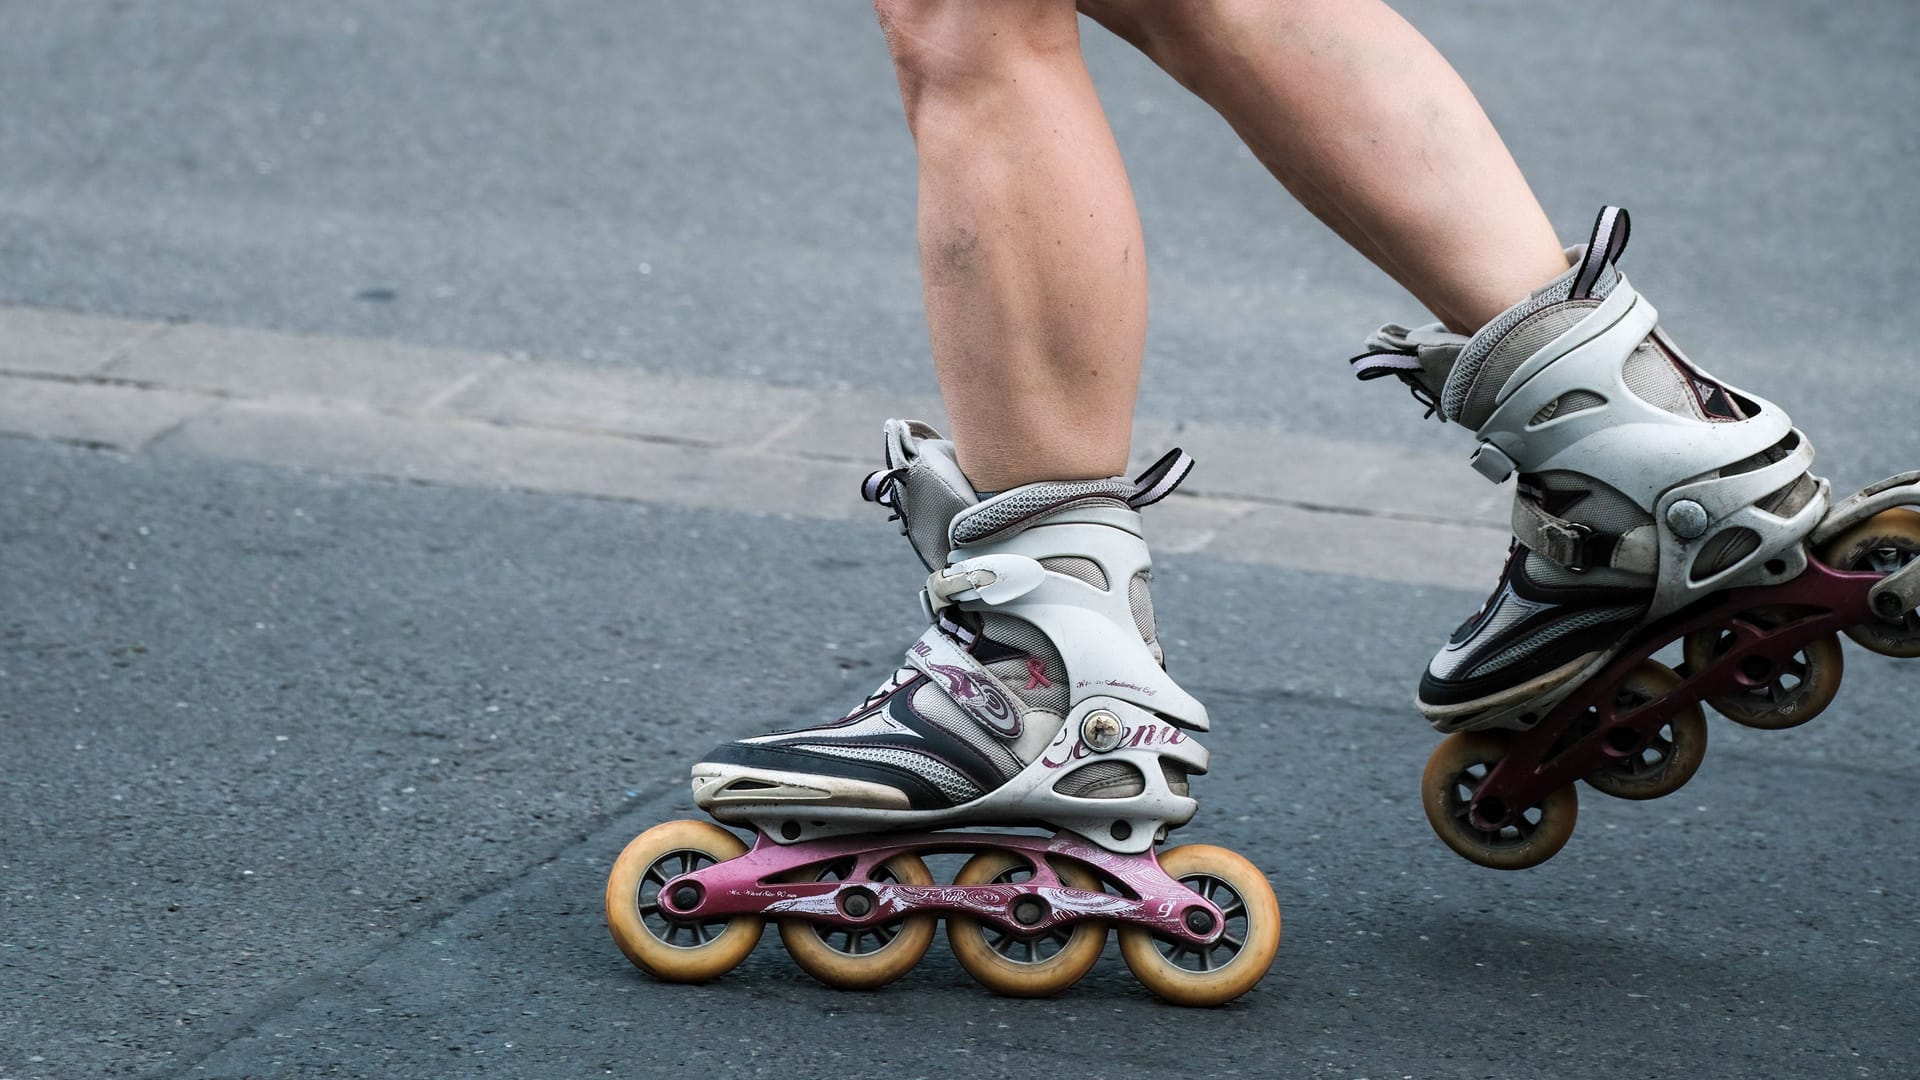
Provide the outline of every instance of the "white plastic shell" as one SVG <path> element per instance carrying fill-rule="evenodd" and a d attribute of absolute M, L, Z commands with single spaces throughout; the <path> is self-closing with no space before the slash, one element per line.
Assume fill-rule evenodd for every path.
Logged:
<path fill-rule="evenodd" d="M 1108 501 L 1090 501 L 1052 512 L 1001 537 L 951 549 L 948 565 L 931 576 L 923 599 L 935 612 L 948 607 L 1015 617 L 1036 626 L 1060 655 L 1070 690 L 1066 715 L 1030 707 L 937 627 L 932 629 L 908 652 L 907 663 L 929 674 L 942 666 L 965 672 L 971 693 L 953 700 L 983 725 L 999 731 L 1025 766 L 1001 786 L 960 806 L 937 810 L 911 810 L 903 794 L 872 782 L 715 764 L 695 766 L 693 781 L 697 801 L 719 820 L 754 825 L 783 843 L 869 831 L 1003 824 L 1066 827 L 1117 853 L 1147 851 L 1164 829 L 1190 821 L 1198 804 L 1169 780 L 1206 772 L 1209 753 L 1191 734 L 1209 728 L 1206 708 L 1168 676 L 1141 635 L 1128 594 L 1133 580 L 1151 569 L 1139 511 Z M 1082 767 L 1105 762 L 1124 763 L 1139 775 L 1140 791 L 1130 795 L 1091 797 L 1064 794 L 1057 788 Z M 1117 717 L 1123 729 L 1115 745 L 1103 750 L 1087 744 L 1082 735 L 1084 717 L 1101 709 Z M 1046 568 L 1042 561 L 1065 557 L 1097 563 L 1106 588 Z"/>
<path fill-rule="evenodd" d="M 997 583 L 973 593 L 959 592 L 952 598 L 964 611 L 1000 611 L 1036 625 L 1060 653 L 1069 678 L 1072 704 L 1096 695 L 1111 697 L 1154 711 L 1192 730 L 1208 730 L 1206 708 L 1167 675 L 1134 625 L 1127 584 L 1152 566 L 1137 511 L 1114 505 L 1094 505 L 1065 510 L 1006 539 L 954 548 L 950 556 L 955 567 L 1015 565 L 1005 556 L 1022 556 L 1036 568 L 1042 559 L 1071 555 L 1097 562 L 1109 587 L 1103 590 L 1075 577 L 1044 570 L 1036 583 L 1025 571 L 1014 573 L 1007 589 L 996 596 Z"/>
<path fill-rule="evenodd" d="M 1117 697 L 1089 697 L 1077 704 L 1038 757 L 996 790 L 962 805 L 939 810 L 888 809 L 869 805 L 823 805 L 830 800 L 862 796 L 871 785 L 810 776 L 789 778 L 797 799 L 783 792 L 784 803 L 767 800 L 764 791 L 736 798 L 706 796 L 701 802 L 718 820 L 753 825 L 784 843 L 880 830 L 933 829 L 951 826 L 1038 825 L 1070 829 L 1108 849 L 1129 855 L 1149 850 L 1162 828 L 1183 825 L 1197 812 L 1197 800 L 1172 790 L 1162 764 L 1164 758 L 1189 776 L 1205 773 L 1209 762 L 1208 752 L 1187 730 Z M 1082 766 L 1103 761 L 1123 762 L 1135 768 L 1144 783 L 1140 793 L 1123 797 L 1089 798 L 1062 794 L 1056 787 Z M 1101 753 L 1080 740 L 1081 717 L 1097 708 L 1112 711 L 1125 726 L 1118 748 Z M 723 765 L 708 775 L 696 770 L 693 781 L 697 796 L 709 789 L 720 789 L 737 776 Z M 781 778 L 755 772 L 759 783 Z"/>
<path fill-rule="evenodd" d="M 1716 475 L 1728 466 L 1753 458 L 1796 434 L 1786 413 L 1768 401 L 1741 393 L 1754 407 L 1747 419 L 1708 421 L 1667 411 L 1640 398 L 1625 383 L 1626 359 L 1656 328 L 1659 313 L 1621 276 L 1604 302 L 1579 323 L 1542 348 L 1517 369 L 1498 393 L 1496 407 L 1477 434 L 1483 444 L 1524 472 L 1568 471 L 1590 477 L 1620 492 L 1652 517 L 1658 533 L 1655 597 L 1649 620 L 1686 605 L 1705 593 L 1735 585 L 1788 580 L 1805 567 L 1801 542 L 1825 512 L 1829 495 L 1823 481 L 1815 497 L 1789 519 L 1770 514 L 1754 505 L 1809 470 L 1814 451 L 1803 436 L 1784 458 L 1752 471 Z M 1710 574 L 1695 572 L 1697 556 L 1733 528 L 1751 530 L 1759 544 L 1752 552 Z M 1672 504 L 1684 499 L 1699 504 L 1708 515 L 1706 527 L 1691 539 L 1674 533 L 1667 515 Z M 1532 420 L 1573 390 L 1598 396 L 1604 403 Z"/>

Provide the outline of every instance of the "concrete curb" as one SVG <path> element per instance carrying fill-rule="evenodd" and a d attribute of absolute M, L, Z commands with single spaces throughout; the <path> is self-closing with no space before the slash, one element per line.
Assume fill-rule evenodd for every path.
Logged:
<path fill-rule="evenodd" d="M 501 354 L 0 306 L 0 434 L 70 442 L 135 454 L 182 454 L 422 483 L 546 492 L 820 519 L 867 518 L 856 484 L 874 463 L 880 420 L 901 414 L 941 422 L 938 401 L 513 358 Z M 1484 589 L 1505 549 L 1507 492 L 1489 486 L 1455 460 L 1437 460 L 1388 445 L 1229 425 L 1181 423 L 1146 417 L 1135 420 L 1136 466 L 1180 444 L 1205 465 L 1179 494 L 1149 512 L 1157 549 L 1415 585 Z"/>

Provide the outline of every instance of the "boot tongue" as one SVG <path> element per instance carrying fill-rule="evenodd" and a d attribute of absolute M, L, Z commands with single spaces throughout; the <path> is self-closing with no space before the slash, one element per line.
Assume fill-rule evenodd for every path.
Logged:
<path fill-rule="evenodd" d="M 887 421 L 885 432 L 888 469 L 896 471 L 889 503 L 901 519 L 904 532 L 928 570 L 946 567 L 951 546 L 948 536 L 949 524 L 960 511 L 981 501 L 958 465 L 954 445 L 926 424 L 896 419 Z"/>
<path fill-rule="evenodd" d="M 1449 331 L 1442 323 L 1437 322 L 1415 327 L 1385 324 L 1366 339 L 1365 346 L 1369 351 L 1351 362 L 1356 375 L 1363 380 L 1393 374 L 1414 389 L 1416 398 L 1436 409 L 1450 373 L 1469 338 Z"/>

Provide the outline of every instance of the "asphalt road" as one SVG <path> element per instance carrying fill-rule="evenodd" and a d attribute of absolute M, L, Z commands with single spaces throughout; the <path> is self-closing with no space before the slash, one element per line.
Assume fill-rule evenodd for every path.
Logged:
<path fill-rule="evenodd" d="M 1181 837 L 1235 847 L 1269 872 L 1287 919 L 1279 963 L 1258 990 L 1225 1011 L 1192 1013 L 1157 1004 L 1110 951 L 1086 983 L 1050 1002 L 1002 1001 L 973 986 L 940 944 L 906 981 L 869 995 L 816 986 L 768 939 L 740 971 L 701 989 L 653 984 L 618 956 L 598 910 L 607 865 L 631 834 L 690 809 L 683 768 L 712 742 L 838 711 L 877 681 L 915 627 L 916 565 L 885 524 L 787 520 L 640 502 L 369 481 L 156 451 L 136 454 L 0 438 L 0 1077 L 761 1075 L 1910 1076 L 1920 860 L 1919 668 L 1851 650 L 1841 700 L 1808 729 L 1765 734 L 1718 723 L 1704 770 L 1684 792 L 1650 805 L 1584 797 L 1579 832 L 1559 859 L 1520 875 L 1478 870 L 1445 852 L 1423 823 L 1415 783 L 1432 738 L 1406 704 L 1421 663 L 1479 595 L 1176 555 L 1161 558 L 1156 600 L 1175 671 L 1216 715 L 1201 816 Z M 662 4 L 75 4 L 0 7 L 0 302 L 459 347 L 819 388 L 929 389 L 911 237 L 912 162 L 880 41 L 863 3 L 730 6 L 725 20 Z M 1628 270 L 1703 364 L 1791 408 L 1842 488 L 1920 465 L 1914 361 L 1903 320 L 1920 215 L 1911 4 L 1539 3 L 1406 4 L 1404 10 L 1456 60 L 1570 234 L 1605 200 L 1636 214 Z M 1153 414 L 1462 451 L 1395 393 L 1350 384 L 1340 362 L 1365 330 L 1411 306 L 1284 198 L 1216 121 L 1115 42 L 1087 46 L 1146 215 L 1156 297 L 1147 393 Z"/>

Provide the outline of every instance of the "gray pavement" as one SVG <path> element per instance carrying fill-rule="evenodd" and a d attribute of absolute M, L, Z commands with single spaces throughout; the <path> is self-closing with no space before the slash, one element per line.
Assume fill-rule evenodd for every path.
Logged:
<path fill-rule="evenodd" d="M 880 676 L 876 664 L 912 632 L 912 563 L 876 524 L 782 521 L 620 502 L 342 480 L 190 458 L 138 458 L 19 440 L 1 443 L 8 565 L 60 569 L 5 579 L 4 670 L 7 782 L 4 1076 L 577 1075 L 591 1071 L 929 1075 L 965 1065 L 988 1075 L 1118 1075 L 1188 1066 L 1255 1075 L 1754 1075 L 1786 1061 L 1801 1075 L 1895 1075 L 1911 1049 L 1901 1018 L 1915 971 L 1913 792 L 1920 748 L 1894 719 L 1911 709 L 1911 671 L 1855 652 L 1843 706 L 1806 731 L 1771 736 L 1720 726 L 1704 772 L 1679 796 L 1642 806 L 1586 797 L 1581 829 L 1563 856 L 1528 874 L 1496 875 L 1456 860 L 1428 834 L 1413 789 L 1428 742 L 1405 707 L 1406 680 L 1428 645 L 1405 626 L 1445 626 L 1474 596 L 1187 557 L 1162 559 L 1164 627 L 1183 678 L 1215 709 L 1217 768 L 1190 836 L 1252 853 L 1271 874 L 1288 920 L 1280 962 L 1261 988 L 1226 1013 L 1190 1014 L 1157 1005 L 1110 954 L 1089 981 L 1055 1002 L 1002 1002 L 971 986 L 940 944 L 910 978 L 879 994 L 841 994 L 810 984 L 768 940 L 744 968 L 709 988 L 662 987 L 633 972 L 606 939 L 598 892 L 618 847 L 647 824 L 687 814 L 683 764 L 712 741 L 839 708 Z M 763 603 L 801 572 L 835 600 L 830 637 L 811 606 Z M 1338 633 L 1300 613 L 1342 610 Z"/>
<path fill-rule="evenodd" d="M 0 574 L 0 1080 L 79 1077 L 740 1075 L 1909 1076 L 1920 931 L 1920 740 L 1912 720 L 1920 669 L 1851 649 L 1841 700 L 1809 728 L 1764 734 L 1717 722 L 1705 768 L 1684 792 L 1648 805 L 1583 796 L 1579 833 L 1557 860 L 1506 876 L 1455 859 L 1427 831 L 1414 788 L 1431 739 L 1406 702 L 1430 646 L 1478 601 L 1498 555 L 1498 494 L 1460 466 L 1463 433 L 1424 424 L 1398 392 L 1350 384 L 1340 363 L 1362 332 L 1410 305 L 1283 197 L 1213 118 L 1114 41 L 1087 44 L 1146 215 L 1156 301 L 1140 455 L 1182 441 L 1202 459 L 1192 490 L 1156 509 L 1160 617 L 1175 670 L 1214 710 L 1216 765 L 1186 839 L 1231 845 L 1268 871 L 1287 918 L 1279 963 L 1252 995 L 1217 1013 L 1165 1008 L 1134 984 L 1113 948 L 1086 982 L 1052 1001 L 1008 1002 L 973 987 L 940 943 L 907 980 L 876 994 L 833 993 L 796 971 L 770 936 L 742 969 L 706 988 L 659 986 L 624 963 L 598 910 L 607 865 L 631 834 L 690 810 L 683 767 L 714 741 L 840 710 L 874 683 L 915 628 L 916 565 L 878 513 L 850 498 L 880 419 L 931 394 L 912 262 L 912 162 L 878 35 L 864 3 L 737 5 L 726 19 L 669 4 L 94 4 L 0 6 Z M 1920 465 L 1914 365 L 1900 320 L 1920 217 L 1911 4 L 1543 3 L 1402 6 L 1463 69 L 1569 233 L 1606 199 L 1636 213 L 1627 268 L 1697 359 L 1793 410 L 1840 488 Z"/>

